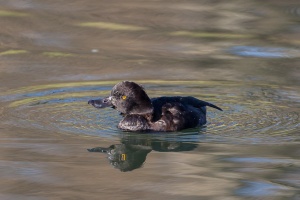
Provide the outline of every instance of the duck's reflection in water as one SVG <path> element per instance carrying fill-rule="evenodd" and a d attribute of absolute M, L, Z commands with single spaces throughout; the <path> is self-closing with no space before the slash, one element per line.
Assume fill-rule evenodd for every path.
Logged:
<path fill-rule="evenodd" d="M 169 152 L 190 151 L 196 148 L 197 144 L 180 141 L 168 141 L 163 138 L 158 138 L 153 135 L 143 135 L 137 134 L 133 135 L 131 134 L 129 135 L 125 135 L 121 140 L 121 144 L 114 144 L 108 147 L 96 147 L 87 150 L 90 152 L 96 152 L 105 153 L 108 155 L 108 159 L 110 163 L 114 168 L 118 169 L 123 172 L 131 171 L 141 167 L 145 161 L 148 154 L 152 151 L 165 152 Z"/>

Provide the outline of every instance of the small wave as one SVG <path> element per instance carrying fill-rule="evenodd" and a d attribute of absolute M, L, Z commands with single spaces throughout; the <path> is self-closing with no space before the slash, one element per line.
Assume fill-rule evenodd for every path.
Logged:
<path fill-rule="evenodd" d="M 164 136 L 163 140 L 201 143 L 202 142 L 209 142 L 228 143 L 232 142 L 261 143 L 275 143 L 300 140 L 298 132 L 300 124 L 299 121 L 299 100 L 299 95 L 295 89 L 281 87 L 274 85 L 250 85 L 237 82 L 187 81 L 144 81 L 143 83 L 147 91 L 151 97 L 179 95 L 186 96 L 194 96 L 200 99 L 211 102 L 223 108 L 223 113 L 212 109 L 208 109 L 208 122 L 206 126 L 182 131 L 177 133 L 159 134 L 156 137 Z M 92 135 L 103 137 L 119 137 L 122 131 L 118 130 L 116 126 L 122 118 L 117 111 L 110 109 L 96 109 L 87 104 L 87 100 L 97 97 L 103 97 L 109 95 L 110 91 L 114 84 L 111 82 L 84 82 L 80 83 L 54 84 L 35 87 L 22 88 L 13 91 L 0 97 L 0 101 L 4 104 L 3 113 L 7 123 L 11 123 L 17 126 L 31 127 L 50 130 L 60 132 L 65 132 L 77 134 Z"/>

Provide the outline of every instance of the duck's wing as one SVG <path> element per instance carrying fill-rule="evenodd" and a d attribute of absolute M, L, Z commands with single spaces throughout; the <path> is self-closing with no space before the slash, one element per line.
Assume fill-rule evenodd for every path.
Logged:
<path fill-rule="evenodd" d="M 224 111 L 221 108 L 215 105 L 205 101 L 197 99 L 198 98 L 190 97 L 184 97 L 185 99 L 184 101 L 190 105 L 192 105 L 194 107 L 198 108 L 202 107 L 207 106 L 217 109 L 221 111 Z"/>
<path fill-rule="evenodd" d="M 160 97 L 151 99 L 154 109 L 156 109 L 161 108 L 164 104 L 169 103 L 181 103 L 185 105 L 189 105 L 194 107 L 196 108 L 200 108 L 206 106 L 207 106 L 223 111 L 221 108 L 215 105 L 205 101 L 200 100 L 194 97 L 189 96 L 187 97 L 183 97 L 177 96 L 175 97 Z"/>

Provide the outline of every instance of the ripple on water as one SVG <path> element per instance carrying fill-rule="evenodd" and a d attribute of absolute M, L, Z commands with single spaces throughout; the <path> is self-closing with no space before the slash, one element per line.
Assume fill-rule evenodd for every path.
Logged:
<path fill-rule="evenodd" d="M 300 97 L 296 90 L 292 88 L 258 84 L 247 85 L 235 82 L 205 81 L 137 81 L 145 86 L 147 91 L 151 97 L 166 95 L 167 96 L 177 95 L 188 96 L 194 96 L 200 99 L 211 102 L 223 108 L 223 113 L 213 109 L 208 109 L 208 124 L 204 127 L 182 131 L 177 133 L 169 133 L 163 139 L 196 142 L 219 142 L 276 143 L 290 141 L 299 141 L 300 137 L 298 131 L 300 125 L 299 120 L 299 102 Z M 61 132 L 69 132 L 77 134 L 96 135 L 103 137 L 118 137 L 121 132 L 116 127 L 121 118 L 117 111 L 110 109 L 97 110 L 86 103 L 89 99 L 97 97 L 103 97 L 109 95 L 111 88 L 118 81 L 105 81 L 103 82 L 91 82 L 65 83 L 29 87 L 21 88 L 7 93 L 0 96 L 0 100 L 4 105 L 3 113 L 6 119 L 5 122 L 18 126 L 31 127 Z"/>

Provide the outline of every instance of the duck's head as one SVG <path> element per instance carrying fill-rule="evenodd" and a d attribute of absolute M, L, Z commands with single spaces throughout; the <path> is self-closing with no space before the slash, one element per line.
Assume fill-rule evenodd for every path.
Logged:
<path fill-rule="evenodd" d="M 102 99 L 90 100 L 87 102 L 97 108 L 113 107 L 114 108 L 120 112 L 124 114 L 147 114 L 152 113 L 153 109 L 150 98 L 148 96 L 144 90 L 141 86 L 133 82 L 129 81 L 124 81 L 119 83 L 114 86 L 111 92 L 111 95 L 107 97 Z"/>

